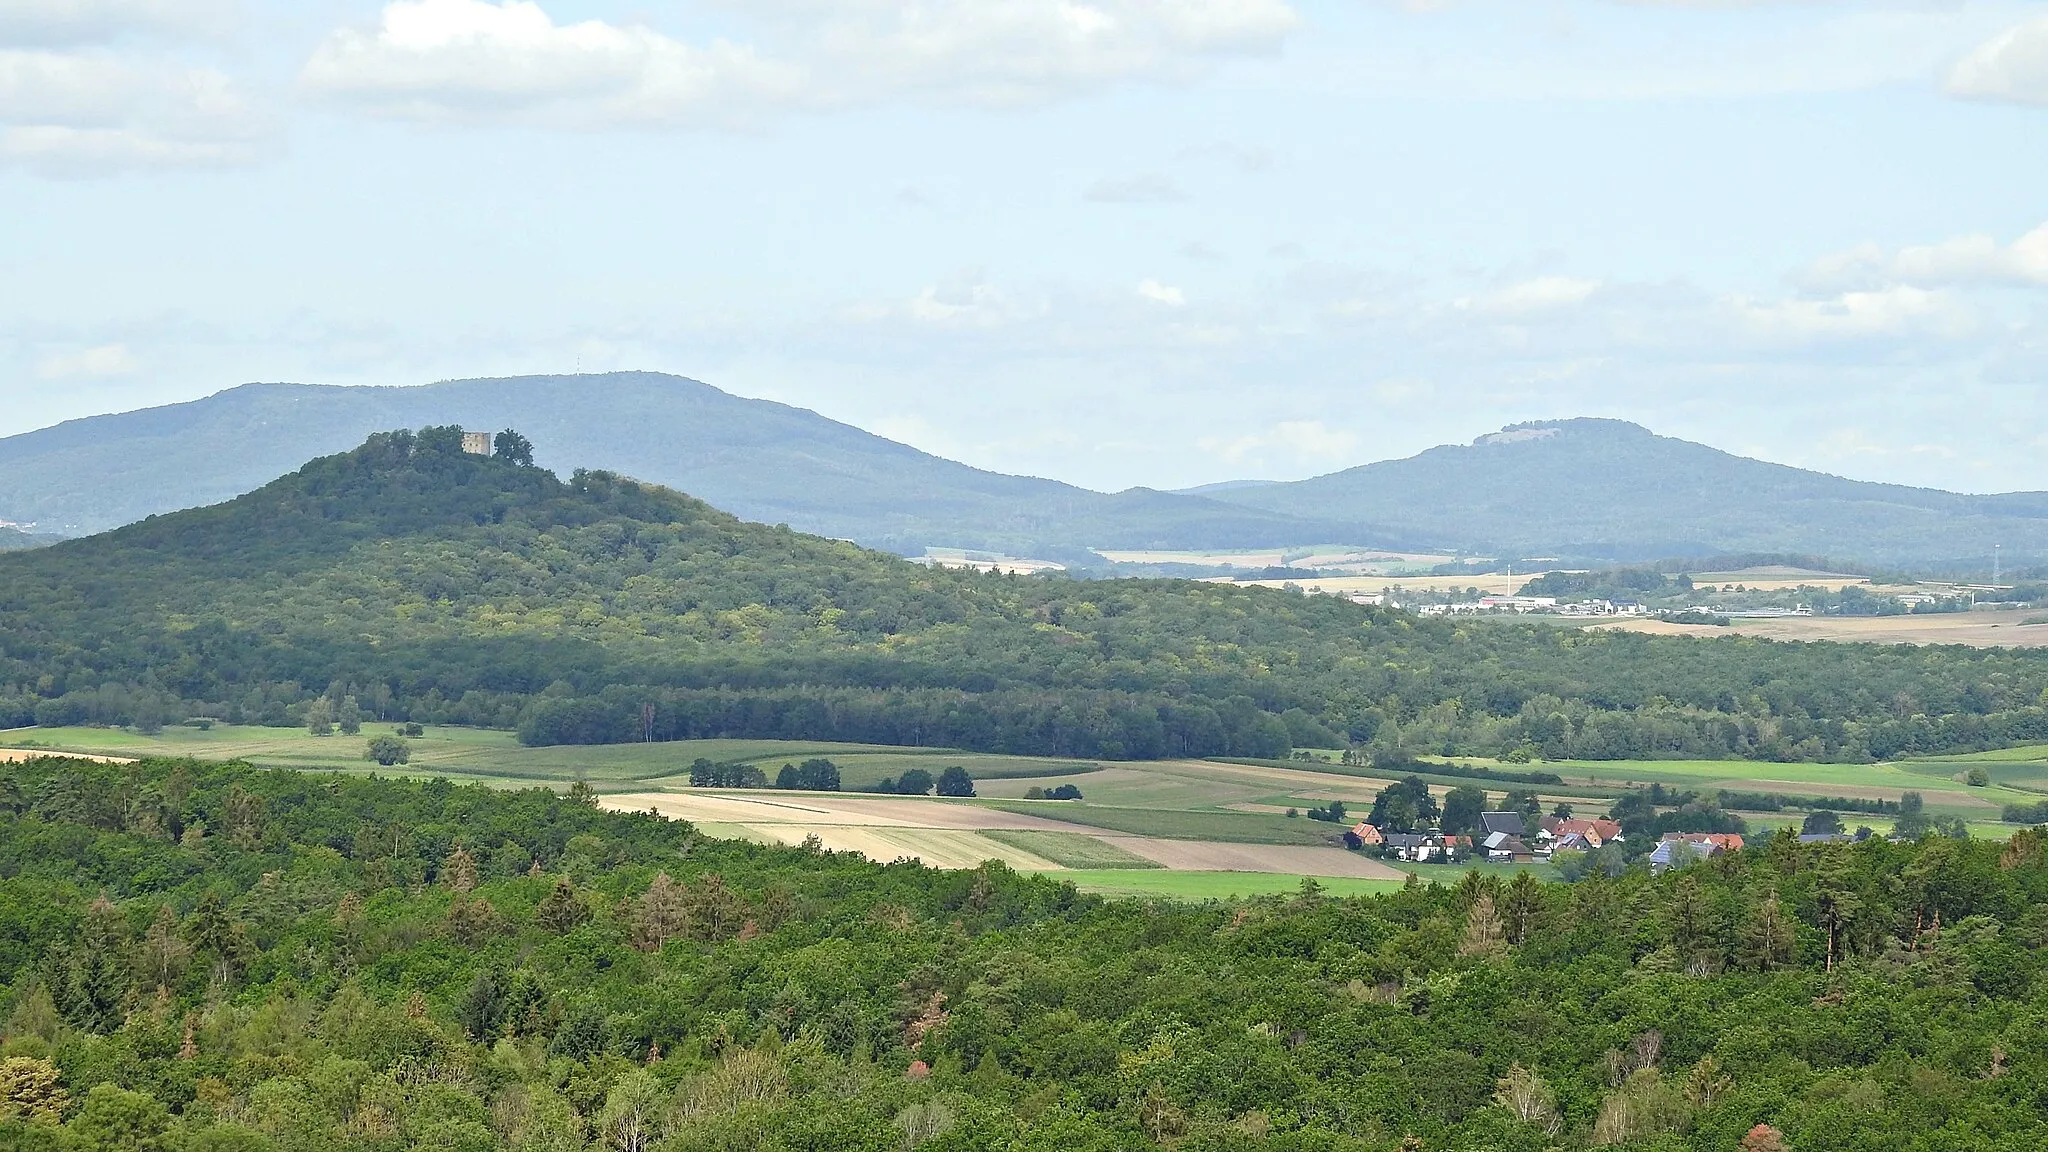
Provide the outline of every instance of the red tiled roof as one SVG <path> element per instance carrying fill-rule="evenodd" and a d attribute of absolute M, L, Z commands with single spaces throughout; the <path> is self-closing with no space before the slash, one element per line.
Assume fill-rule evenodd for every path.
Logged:
<path fill-rule="evenodd" d="M 1740 851 L 1744 846 L 1744 838 L 1737 834 L 1690 833 L 1668 832 L 1661 838 L 1666 841 L 1681 841 L 1698 844 L 1712 844 L 1726 851 Z"/>

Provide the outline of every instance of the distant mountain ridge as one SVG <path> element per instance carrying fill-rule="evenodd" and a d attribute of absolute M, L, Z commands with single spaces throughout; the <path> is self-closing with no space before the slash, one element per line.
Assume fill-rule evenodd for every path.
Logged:
<path fill-rule="evenodd" d="M 1210 490 L 1211 499 L 1298 517 L 1348 518 L 1366 512 L 1393 534 L 1425 539 L 1442 548 L 1485 552 L 1638 560 L 1724 552 L 1801 552 L 1883 563 L 1949 562 L 1990 556 L 1999 544 L 2007 557 L 2048 556 L 2048 493 L 2026 492 L 1981 496 L 1854 480 L 1735 455 L 1617 420 L 1582 418 L 1517 424 L 1464 445 L 1439 446 L 1405 459 L 1377 462 L 1297 482 Z"/>
<path fill-rule="evenodd" d="M 1987 566 L 1995 544 L 2014 563 L 2048 558 L 2048 492 L 1979 496 L 1859 481 L 1746 458 L 1618 421 L 1588 418 L 1531 422 L 1414 455 L 1295 482 L 1229 481 L 1173 493 L 1141 488 L 1106 494 L 1047 479 L 1006 475 L 941 458 L 800 408 L 730 395 L 704 383 L 655 372 L 452 381 L 410 388 L 253 383 L 183 404 L 73 421 L 0 440 L 0 520 L 34 524 L 33 533 L 89 534 L 155 514 L 227 501 L 316 456 L 346 450 L 375 430 L 451 423 L 488 431 L 514 426 L 534 439 L 542 466 L 602 468 L 689 493 L 740 517 L 908 554 L 935 546 L 1001 551 L 1092 565 L 1091 549 L 1228 550 L 1330 544 L 1598 562 L 1734 553 L 1801 553 L 1876 564 Z M 0 534 L 0 549 L 48 542 Z"/>
<path fill-rule="evenodd" d="M 730 395 L 707 384 L 661 373 L 622 373 L 450 381 L 418 387 L 346 387 L 279 383 L 243 385 L 197 401 L 74 421 L 0 440 L 0 517 L 72 535 L 101 531 L 154 514 L 218 503 L 254 489 L 311 458 L 346 450 L 376 430 L 450 423 L 476 429 L 518 428 L 534 440 L 542 466 L 604 468 L 691 494 L 740 517 L 909 553 L 933 545 L 1060 553 L 1095 547 L 1172 548 L 1267 546 L 1299 539 L 1341 539 L 1361 533 L 1358 526 L 1321 524 L 1207 499 L 1137 488 L 1109 495 L 1050 480 L 1006 475 L 952 462 L 793 406 Z"/>
<path fill-rule="evenodd" d="M 55 542 L 58 537 L 26 532 L 14 527 L 0 526 L 0 552 L 24 550 L 43 546 Z"/>

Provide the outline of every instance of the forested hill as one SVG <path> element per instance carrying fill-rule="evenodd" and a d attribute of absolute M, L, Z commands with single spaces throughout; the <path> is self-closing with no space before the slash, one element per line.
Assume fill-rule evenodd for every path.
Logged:
<path fill-rule="evenodd" d="M 1607 758 L 1653 756 L 1859 759 L 2048 739 L 2048 653 L 1710 641 L 1429 618 L 1279 590 L 1176 581 L 1081 581 L 934 570 L 847 544 L 738 520 L 687 496 L 594 471 L 564 480 L 514 460 L 463 455 L 455 428 L 382 434 L 225 504 L 151 519 L 96 537 L 0 557 L 0 726 L 89 722 L 160 724 L 191 716 L 295 724 L 316 697 L 353 698 L 374 717 L 516 728 L 532 743 L 739 736 L 827 739 L 1110 758 L 1284 753 L 1287 747 L 1368 744 L 1388 756 L 1414 752 Z"/>
<path fill-rule="evenodd" d="M 1436 447 L 1411 458 L 1375 463 L 1299 482 L 1211 489 L 1213 499 L 1296 516 L 1344 520 L 1368 517 L 1396 535 L 1425 538 L 1436 546 L 1524 556 L 1600 557 L 1633 560 L 1732 552 L 1786 552 L 1836 556 L 1880 563 L 1981 562 L 1988 574 L 1994 544 L 2008 556 L 2048 556 L 2048 492 L 1980 496 L 1857 481 L 1746 458 L 1614 420 L 1577 419 L 1518 425 L 1465 445 Z"/>
<path fill-rule="evenodd" d="M 619 373 L 451 381 L 420 387 L 344 387 L 254 383 L 193 402 L 80 420 L 0 440 L 0 517 L 77 535 L 241 495 L 315 456 L 345 450 L 378 429 L 454 424 L 476 429 L 522 428 L 537 439 L 544 466 L 605 468 L 682 490 L 747 519 L 915 554 L 930 545 L 1063 555 L 1094 547 L 1151 548 L 1267 547 L 1307 541 L 1364 538 L 1365 530 L 1139 488 L 1108 495 L 1049 480 L 999 474 L 961 465 L 793 406 L 733 396 L 707 384 L 661 373 Z"/>
<path fill-rule="evenodd" d="M 1108 903 L 995 863 L 956 872 L 706 838 L 647 815 L 610 814 L 554 794 L 159 762 L 117 766 L 51 759 L 0 766 L 0 1148 L 30 1152 L 1140 1152 L 1388 1152 L 1432 1150 L 1687 1152 L 2031 1152 L 2048 1144 L 2048 1033 L 2043 1027 L 2048 858 L 2039 829 L 2003 842 L 1800 844 L 1791 837 L 1656 878 L 1641 868 L 1565 886 L 1468 872 L 1461 883 L 1340 901 L 1317 892 L 1238 904 Z"/>
<path fill-rule="evenodd" d="M 0 526 L 0 551 L 13 551 L 44 546 L 54 542 L 58 538 L 23 531 L 15 528 Z"/>

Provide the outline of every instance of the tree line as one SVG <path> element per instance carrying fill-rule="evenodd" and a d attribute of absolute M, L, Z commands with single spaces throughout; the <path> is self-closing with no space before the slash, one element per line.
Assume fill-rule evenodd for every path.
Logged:
<path fill-rule="evenodd" d="M 1113 759 L 1191 755 L 1284 756 L 1290 748 L 1351 748 L 1378 763 L 1445 754 L 1518 760 L 1700 758 L 1853 762 L 2048 741 L 2048 653 L 1888 647 L 1580 632 L 1517 622 L 1434 619 L 1281 590 L 1162 580 L 1089 581 L 927 569 L 844 543 L 738 521 L 687 497 L 595 471 L 562 479 L 515 461 L 451 452 L 443 435 L 387 433 L 227 504 L 155 518 L 93 538 L 0 557 L 0 725 L 129 724 L 147 730 L 200 717 L 243 723 L 317 725 L 323 717 L 513 728 L 534 744 L 718 737 L 829 739 Z"/>
<path fill-rule="evenodd" d="M 1993 843 L 1943 838 L 1803 845 L 1789 835 L 1654 878 L 1638 865 L 1560 885 L 1483 874 L 1342 900 L 1308 883 L 1294 896 L 1206 906 L 1104 901 L 994 864 L 952 873 L 819 851 L 703 839 L 685 823 L 599 810 L 593 797 L 158 761 L 113 766 L 44 758 L 0 771 L 0 1146 L 24 1149 L 653 1152 L 738 1149 L 1396 1152 L 1399 1148 L 2019 1150 L 2047 1142 L 2048 1051 L 2040 1043 L 2048 896 L 2048 829 Z"/>

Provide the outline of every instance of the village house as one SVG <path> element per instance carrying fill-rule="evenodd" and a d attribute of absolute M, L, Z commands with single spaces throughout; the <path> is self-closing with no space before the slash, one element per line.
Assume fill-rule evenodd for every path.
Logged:
<path fill-rule="evenodd" d="M 1410 862 L 1444 861 L 1447 857 L 1447 848 L 1441 835 L 1432 832 L 1406 833 L 1383 833 L 1387 853 L 1394 858 Z"/>
<path fill-rule="evenodd" d="M 1666 833 L 1649 858 L 1652 874 L 1660 874 L 1674 867 L 1680 867 L 1724 853 L 1740 851 L 1744 845 L 1743 836 L 1734 834 L 1694 833 Z"/>
<path fill-rule="evenodd" d="M 1527 829 L 1526 818 L 1522 812 L 1516 811 L 1511 812 L 1489 811 L 1480 814 L 1480 832 L 1485 836 L 1501 833 L 1516 837 L 1522 837 Z"/>
<path fill-rule="evenodd" d="M 1526 862 L 1534 859 L 1534 854 L 1522 838 L 1505 832 L 1492 832 L 1485 837 L 1483 843 L 1489 862 Z"/>
<path fill-rule="evenodd" d="M 1596 849 L 1608 842 L 1623 839 L 1619 822 L 1605 819 L 1579 819 L 1550 816 L 1543 819 L 1537 836 L 1538 842 L 1555 850 L 1566 846 L 1561 842 L 1567 837 L 1576 837 L 1577 850 Z"/>

